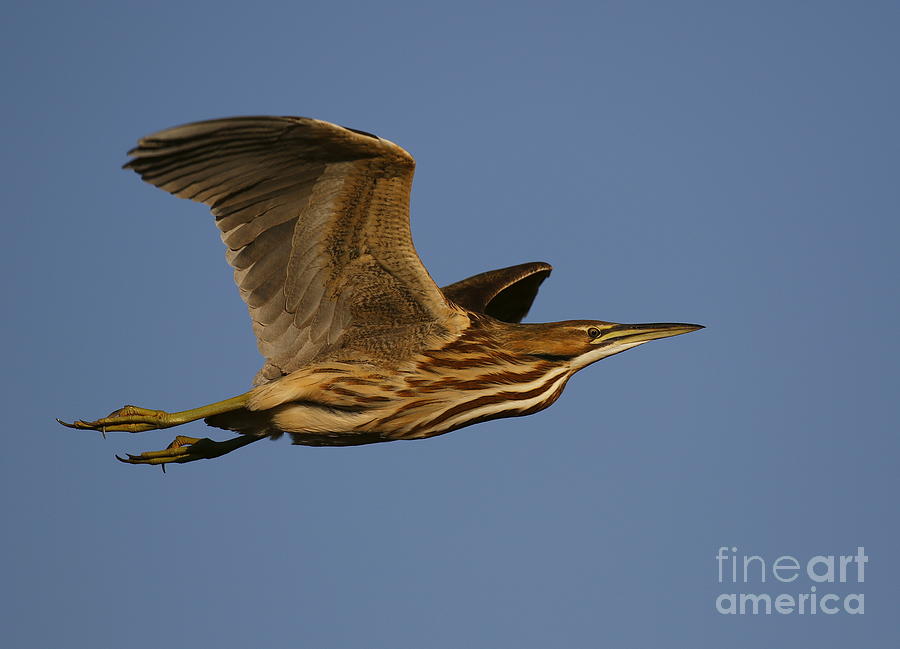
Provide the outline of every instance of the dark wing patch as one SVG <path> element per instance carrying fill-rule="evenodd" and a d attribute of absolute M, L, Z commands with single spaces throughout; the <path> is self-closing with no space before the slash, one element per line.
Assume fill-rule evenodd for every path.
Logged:
<path fill-rule="evenodd" d="M 368 132 L 362 130 L 356 129 L 350 127 L 342 126 L 344 128 L 352 132 L 378 140 L 380 139 L 378 136 Z"/>
<path fill-rule="evenodd" d="M 537 294 L 539 287 L 552 270 L 552 266 L 543 262 L 533 262 L 485 272 L 441 288 L 445 296 L 455 303 L 471 311 L 486 314 L 505 322 L 518 323 L 526 316 Z"/>

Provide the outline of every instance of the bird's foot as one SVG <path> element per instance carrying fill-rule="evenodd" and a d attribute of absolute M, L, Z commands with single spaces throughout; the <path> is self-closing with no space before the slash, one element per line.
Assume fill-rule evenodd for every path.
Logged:
<path fill-rule="evenodd" d="M 178 435 L 164 450 L 158 451 L 145 452 L 138 455 L 127 454 L 127 458 L 123 458 L 117 455 L 116 458 L 123 462 L 133 464 L 159 464 L 164 465 L 168 463 L 183 463 L 201 459 L 207 459 L 219 456 L 227 451 L 223 450 L 216 452 L 215 446 L 221 444 L 208 438 L 201 439 Z"/>
<path fill-rule="evenodd" d="M 263 438 L 250 435 L 243 435 L 224 441 L 218 442 L 208 438 L 195 438 L 178 435 L 164 450 L 158 451 L 145 452 L 138 455 L 127 454 L 126 459 L 116 455 L 117 460 L 131 464 L 139 464 L 162 465 L 163 471 L 167 463 L 185 463 L 203 459 L 210 459 L 219 457 L 245 445 Z"/>
<path fill-rule="evenodd" d="M 164 411 L 147 409 L 131 405 L 127 405 L 111 413 L 106 417 L 93 421 L 77 420 L 71 423 L 56 419 L 59 423 L 67 427 L 77 429 L 95 430 L 104 434 L 111 431 L 130 432 L 134 433 L 157 429 L 166 428 L 180 423 L 173 420 L 171 414 Z"/>

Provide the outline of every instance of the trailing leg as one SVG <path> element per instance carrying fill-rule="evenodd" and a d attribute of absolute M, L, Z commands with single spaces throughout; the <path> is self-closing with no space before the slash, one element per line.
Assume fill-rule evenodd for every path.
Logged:
<path fill-rule="evenodd" d="M 147 452 L 136 455 L 127 454 L 127 458 L 116 456 L 122 462 L 133 464 L 139 464 L 162 465 L 164 471 L 167 463 L 185 463 L 203 459 L 210 459 L 218 457 L 266 437 L 251 435 L 241 435 L 234 438 L 220 442 L 205 438 L 200 439 L 183 436 L 177 436 L 165 450 Z"/>

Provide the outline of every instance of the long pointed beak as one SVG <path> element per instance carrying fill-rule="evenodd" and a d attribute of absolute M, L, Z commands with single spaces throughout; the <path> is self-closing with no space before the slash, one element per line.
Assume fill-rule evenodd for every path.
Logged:
<path fill-rule="evenodd" d="M 652 340 L 674 336 L 705 328 L 701 325 L 678 323 L 651 323 L 647 324 L 619 324 L 604 332 L 600 338 L 600 342 L 633 343 L 642 343 Z"/>

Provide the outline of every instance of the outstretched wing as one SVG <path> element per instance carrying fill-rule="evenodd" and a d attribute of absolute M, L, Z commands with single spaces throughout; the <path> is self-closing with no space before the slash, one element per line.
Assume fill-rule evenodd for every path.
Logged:
<path fill-rule="evenodd" d="M 486 314 L 505 322 L 518 323 L 527 315 L 541 284 L 552 271 L 552 266 L 543 262 L 532 262 L 486 272 L 473 276 L 442 288 L 444 295 L 455 303 L 472 311 Z"/>
<path fill-rule="evenodd" d="M 247 303 L 261 354 L 268 360 L 256 379 L 259 383 L 292 371 L 312 361 L 360 352 L 371 358 L 389 355 L 394 359 L 415 352 L 433 335 L 445 335 L 454 311 L 426 271 L 413 246 L 409 226 L 409 195 L 415 164 L 413 158 L 399 146 L 372 135 L 313 119 L 293 117 L 238 117 L 194 123 L 168 129 L 141 139 L 125 167 L 135 170 L 146 181 L 177 196 L 205 203 L 215 215 L 242 298 Z"/>

